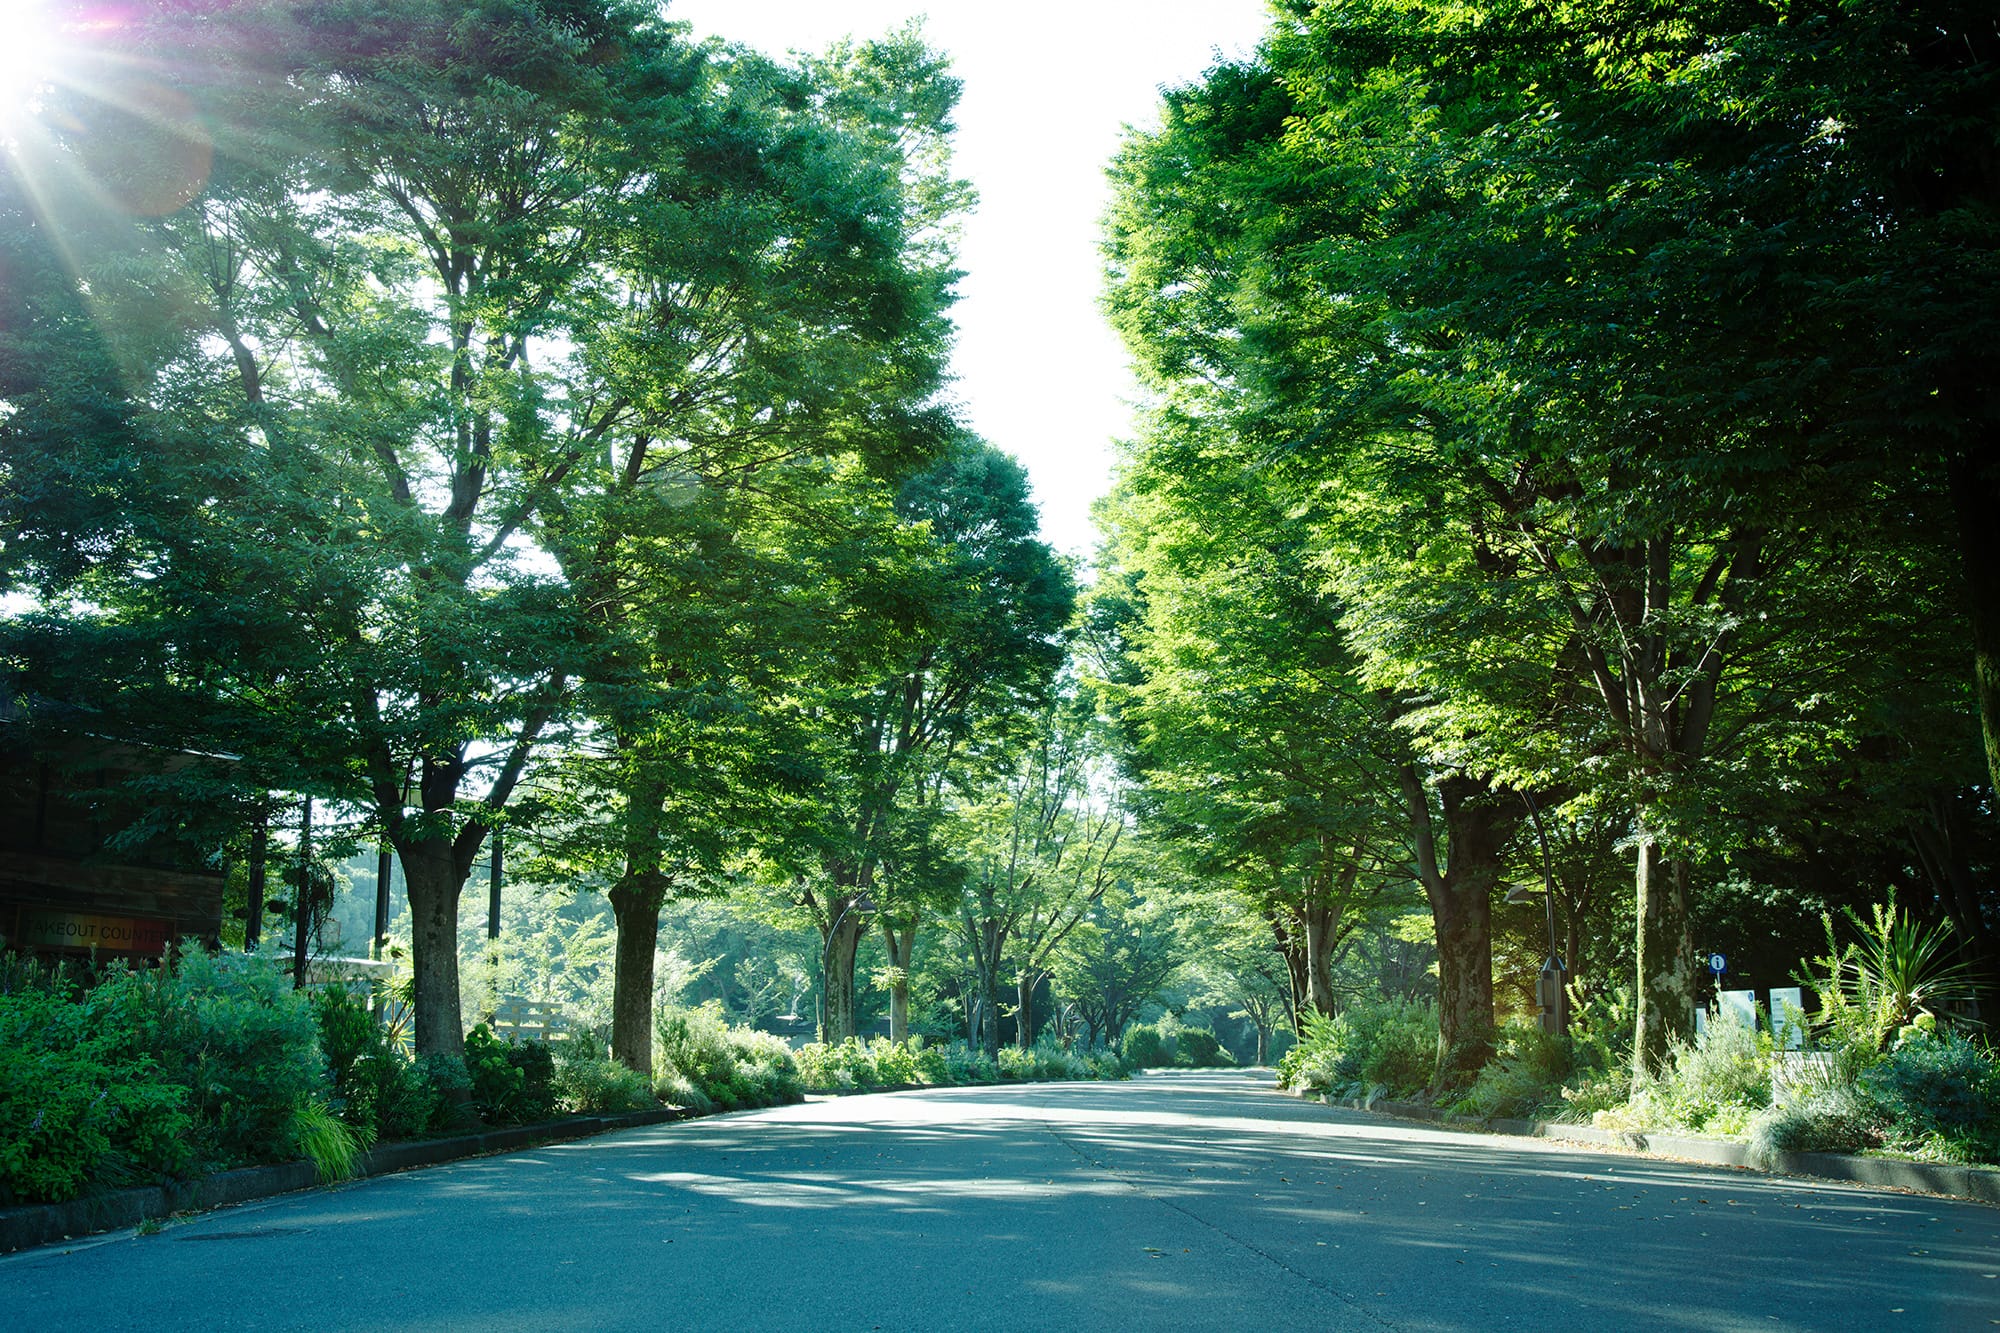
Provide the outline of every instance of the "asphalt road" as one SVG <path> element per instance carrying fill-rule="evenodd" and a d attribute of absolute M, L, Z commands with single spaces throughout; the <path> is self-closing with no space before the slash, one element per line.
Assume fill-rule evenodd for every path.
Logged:
<path fill-rule="evenodd" d="M 740 1329 L 1402 1329 L 1972 1330 L 2000 1325 L 2000 1209 L 1434 1129 L 1291 1101 L 1252 1074 L 1149 1075 L 1127 1084 L 1017 1086 L 853 1097 L 647 1129 L 393 1176 L 211 1213 L 145 1236 L 123 1235 L 0 1259 L 0 1328 L 21 1329 L 735 1330 Z"/>

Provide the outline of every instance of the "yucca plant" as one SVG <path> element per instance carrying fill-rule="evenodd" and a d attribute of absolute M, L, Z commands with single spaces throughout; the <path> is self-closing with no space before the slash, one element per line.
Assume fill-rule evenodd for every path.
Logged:
<path fill-rule="evenodd" d="M 1849 1033 L 1866 1041 L 1876 1051 L 1885 1050 L 1901 1031 L 1923 1020 L 1933 1024 L 1946 1017 L 1945 1006 L 1971 996 L 1976 973 L 1956 952 L 1949 922 L 1928 926 L 1898 908 L 1892 894 L 1886 903 L 1874 905 L 1866 922 L 1850 907 L 1843 913 L 1859 937 L 1841 946 L 1830 915 L 1821 916 L 1827 935 L 1827 954 L 1808 963 L 1800 980 L 1815 989 L 1821 998 L 1820 1020 L 1839 1033 Z"/>

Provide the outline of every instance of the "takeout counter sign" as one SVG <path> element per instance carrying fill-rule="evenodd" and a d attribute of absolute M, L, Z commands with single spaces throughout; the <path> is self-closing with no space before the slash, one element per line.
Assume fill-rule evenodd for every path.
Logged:
<path fill-rule="evenodd" d="M 169 920 L 78 913 L 58 910 L 22 909 L 15 939 L 19 945 L 36 950 L 55 949 L 153 955 L 165 954 L 174 934 L 173 923 Z"/>

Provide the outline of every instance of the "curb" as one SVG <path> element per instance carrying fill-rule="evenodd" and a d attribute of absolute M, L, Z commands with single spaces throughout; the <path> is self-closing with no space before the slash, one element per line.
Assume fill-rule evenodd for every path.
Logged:
<path fill-rule="evenodd" d="M 203 1211 L 317 1187 L 323 1183 L 310 1161 L 232 1169 L 196 1180 L 109 1192 L 60 1204 L 28 1205 L 0 1210 L 0 1254 L 129 1227 L 184 1211 Z M 392 1143 L 365 1152 L 357 1164 L 356 1180 L 541 1144 L 578 1140 L 617 1130 L 645 1127 L 690 1118 L 678 1107 L 616 1115 L 576 1117 L 449 1138 Z"/>
<path fill-rule="evenodd" d="M 2000 1206 L 2000 1168 L 1917 1162 L 1908 1160 L 1827 1153 L 1779 1153 L 1767 1161 L 1754 1154 L 1749 1146 L 1739 1142 L 1664 1133 L 1604 1129 L 1591 1126 L 1519 1119 L 1484 1119 L 1451 1115 L 1427 1104 L 1360 1099 L 1334 1100 L 1322 1094 L 1314 1098 L 1328 1105 L 1400 1118 L 1436 1123 L 1451 1128 L 1614 1149 L 1769 1174 L 1822 1179 L 1943 1196 Z"/>

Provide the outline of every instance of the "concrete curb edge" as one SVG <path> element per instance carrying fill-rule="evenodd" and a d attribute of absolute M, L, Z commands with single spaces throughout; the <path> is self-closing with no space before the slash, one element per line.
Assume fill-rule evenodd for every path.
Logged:
<path fill-rule="evenodd" d="M 1747 1143 L 1664 1133 L 1604 1129 L 1591 1126 L 1519 1119 L 1483 1119 L 1451 1115 L 1426 1104 L 1372 1099 L 1334 1100 L 1322 1095 L 1312 1098 L 1326 1104 L 1399 1118 L 1440 1124 L 1450 1128 L 1618 1149 L 1654 1156 L 1780 1175 L 1814 1178 L 1913 1191 L 2000 1206 L 2000 1168 L 1957 1165 L 1828 1153 L 1780 1153 L 1771 1161 L 1759 1160 Z"/>
<path fill-rule="evenodd" d="M 136 1225 L 184 1211 L 203 1211 L 317 1187 L 323 1184 L 310 1161 L 233 1169 L 191 1181 L 108 1192 L 59 1204 L 25 1205 L 0 1210 L 0 1255 Z M 360 1179 L 543 1144 L 573 1141 L 619 1130 L 645 1127 L 690 1118 L 689 1113 L 677 1107 L 613 1115 L 581 1116 L 446 1138 L 386 1144 L 364 1153 L 355 1176 Z"/>

